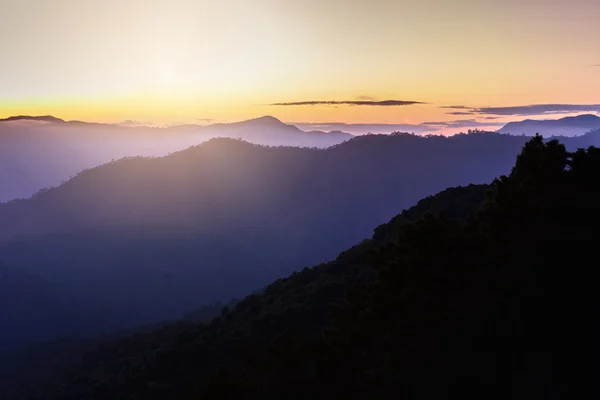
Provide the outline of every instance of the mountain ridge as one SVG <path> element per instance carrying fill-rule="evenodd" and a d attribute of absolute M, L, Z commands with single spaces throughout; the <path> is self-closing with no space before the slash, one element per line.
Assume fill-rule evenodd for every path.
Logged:
<path fill-rule="evenodd" d="M 333 131 L 314 130 L 308 131 L 302 130 L 293 124 L 284 123 L 279 119 L 270 115 L 263 116 L 234 122 L 221 122 L 202 125 L 186 123 L 159 127 L 154 127 L 150 125 L 141 124 L 131 125 L 125 125 L 117 123 L 103 122 L 93 122 L 78 120 L 66 120 L 50 115 L 42 115 L 38 116 L 32 115 L 16 115 L 1 119 L 0 122 L 29 121 L 39 121 L 66 124 L 112 126 L 122 128 L 144 128 L 165 129 L 190 128 L 200 129 L 222 127 L 251 125 L 260 128 L 280 128 L 293 129 L 302 132 L 319 133 L 326 134 L 333 133 L 338 134 L 342 133 L 349 137 L 353 137 L 354 135 L 337 130 Z"/>
<path fill-rule="evenodd" d="M 427 212 L 443 213 L 456 218 L 465 218 L 484 198 L 484 193 L 491 187 L 484 185 L 471 185 L 463 187 L 448 188 L 441 192 L 423 199 L 416 204 L 404 210 L 389 221 L 378 226 L 374 229 L 371 237 L 341 252 L 334 258 L 325 263 L 307 268 L 270 283 L 260 290 L 240 301 L 234 301 L 221 305 L 237 313 L 236 317 L 246 328 L 252 319 L 261 319 L 281 313 L 278 304 L 294 304 L 299 296 L 299 289 L 308 285 L 314 285 L 314 290 L 312 294 L 298 311 L 299 327 L 304 331 L 315 333 L 314 326 L 329 321 L 329 303 L 336 303 L 342 300 L 346 289 L 356 282 L 371 282 L 376 277 L 366 265 L 367 255 L 375 245 L 389 242 L 399 227 L 416 220 Z M 102 347 L 102 343 L 112 338 L 104 338 L 90 339 L 74 338 L 28 346 L 0 356 L 0 367 L 5 364 L 4 376 L 0 374 L 0 389 L 18 390 L 25 378 L 30 378 L 31 369 L 40 381 L 33 382 L 34 385 L 61 377 L 56 372 L 72 365 L 77 365 L 83 354 L 89 353 L 88 357 L 95 357 Z M 123 334 L 116 335 L 110 342 L 115 342 L 120 335 L 126 340 L 162 330 L 169 326 L 192 326 L 200 322 L 207 323 L 223 314 L 220 309 L 216 313 L 215 306 L 206 307 L 187 313 L 181 319 L 162 323 L 154 327 L 142 327 Z M 256 310 L 260 307 L 260 314 L 247 315 L 243 316 L 244 310 Z M 69 354 L 66 360 L 53 354 Z M 205 318 L 194 317 L 198 313 Z M 164 332 L 169 335 L 168 329 Z"/>
<path fill-rule="evenodd" d="M 569 152 L 555 140 L 547 142 L 540 135 L 527 141 L 508 174 L 499 177 L 490 185 L 472 185 L 447 189 L 423 200 L 376 228 L 372 237 L 342 252 L 332 261 L 298 271 L 237 302 L 207 324 L 173 323 L 115 341 L 100 343 L 64 376 L 51 379 L 49 387 L 26 399 L 70 399 L 143 398 L 148 400 L 205 398 L 304 399 L 318 393 L 323 397 L 358 399 L 395 398 L 404 393 L 411 399 L 558 399 L 572 393 L 598 393 L 588 362 L 598 360 L 597 340 L 599 329 L 594 313 L 600 302 L 588 261 L 593 255 L 600 193 L 596 173 L 600 167 L 600 148 Z"/>
<path fill-rule="evenodd" d="M 50 116 L 44 117 L 16 116 L 0 121 L 0 190 L 0 202 L 30 196 L 43 188 L 58 185 L 82 170 L 104 164 L 112 160 L 136 156 L 162 156 L 200 144 L 214 137 L 240 138 L 253 143 L 272 146 L 327 147 L 340 143 L 354 136 L 345 133 L 306 132 L 271 117 L 240 122 L 232 124 L 194 125 L 183 125 L 171 127 L 124 126 L 116 124 L 94 123 L 79 121 L 66 121 Z"/>
<path fill-rule="evenodd" d="M 580 114 L 582 115 L 565 117 L 558 119 L 548 119 L 544 120 L 528 119 L 521 121 L 510 122 L 496 132 L 502 133 L 532 135 L 539 133 L 546 137 L 557 136 L 576 136 L 585 134 L 596 129 L 600 128 L 600 117 L 593 114 Z"/>
<path fill-rule="evenodd" d="M 151 323 L 177 316 L 198 305 L 238 298 L 296 270 L 330 259 L 341 251 L 368 236 L 373 227 L 389 220 L 397 211 L 447 187 L 490 182 L 496 177 L 509 172 L 514 159 L 529 137 L 478 132 L 450 137 L 403 134 L 361 136 L 325 149 L 262 146 L 236 139 L 216 139 L 161 157 L 129 157 L 85 170 L 58 187 L 41 191 L 31 198 L 0 204 L 0 259 L 52 284 L 55 292 L 63 287 L 75 290 L 74 296 L 91 296 L 111 318 L 117 309 L 119 320 L 135 325 Z M 599 131 L 576 138 L 560 138 L 570 150 L 600 143 Z M 141 270 L 145 279 L 138 279 Z"/>
<path fill-rule="evenodd" d="M 60 118 L 55 117 L 51 115 L 38 116 L 22 115 L 12 116 L 0 120 L 0 122 L 26 121 L 39 121 L 57 123 L 64 123 L 68 122 Z"/>
<path fill-rule="evenodd" d="M 57 187 L 39 192 L 35 197 L 0 204 L 0 260 L 57 285 L 73 288 L 77 294 L 94 297 L 112 316 L 116 308 L 131 325 L 147 324 L 180 315 L 195 306 L 238 298 L 298 269 L 330 259 L 341 251 L 368 236 L 372 229 L 420 199 L 450 186 L 489 182 L 496 176 L 509 170 L 514 156 L 527 138 L 475 134 L 449 138 L 408 135 L 380 135 L 362 136 L 326 149 L 262 146 L 235 139 L 217 139 L 165 156 L 153 158 L 134 157 L 122 159 L 84 171 Z M 137 279 L 141 270 L 145 279 Z"/>

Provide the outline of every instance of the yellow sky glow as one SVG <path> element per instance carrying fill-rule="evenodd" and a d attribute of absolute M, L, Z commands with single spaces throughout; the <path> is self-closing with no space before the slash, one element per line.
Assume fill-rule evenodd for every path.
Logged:
<path fill-rule="evenodd" d="M 464 104 L 476 107 L 558 103 L 565 104 L 600 104 L 600 68 L 590 67 L 600 63 L 600 51 L 596 41 L 600 34 L 600 2 L 593 0 L 509 0 L 502 2 L 487 0 L 389 0 L 351 1 L 231 0 L 227 2 L 207 0 L 131 1 L 51 0 L 5 0 L 0 15 L 0 55 L 0 116 L 23 114 L 52 114 L 62 118 L 110 122 L 125 120 L 151 121 L 155 124 L 193 123 L 206 118 L 229 122 L 267 115 L 294 122 L 403 123 L 460 119 L 439 106 Z M 429 104 L 394 107 L 356 106 L 268 106 L 272 103 L 317 100 L 354 100 L 367 97 L 379 100 L 393 99 L 421 101 Z"/>

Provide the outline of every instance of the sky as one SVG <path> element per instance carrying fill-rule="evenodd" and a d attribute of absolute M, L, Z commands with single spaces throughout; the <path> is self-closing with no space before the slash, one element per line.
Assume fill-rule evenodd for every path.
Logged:
<path fill-rule="evenodd" d="M 365 123 L 420 124 L 432 121 L 453 130 L 472 122 L 473 126 L 500 125 L 505 121 L 600 111 L 600 1 L 596 0 L 244 0 L 0 0 L 0 117 L 19 114 L 40 115 L 51 114 L 62 118 L 102 122 L 149 121 L 156 125 L 210 121 L 228 122 L 270 115 L 285 121 L 304 123 Z"/>

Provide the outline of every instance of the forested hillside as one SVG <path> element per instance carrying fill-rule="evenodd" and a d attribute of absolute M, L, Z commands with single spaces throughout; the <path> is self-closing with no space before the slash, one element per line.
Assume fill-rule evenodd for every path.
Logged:
<path fill-rule="evenodd" d="M 193 308 L 245 296 L 290 273 L 334 258 L 338 253 L 370 235 L 372 229 L 423 198 L 451 186 L 490 182 L 497 176 L 509 172 L 514 158 L 528 138 L 478 132 L 454 137 L 422 137 L 408 134 L 363 136 L 325 150 L 259 146 L 232 139 L 219 139 L 161 158 L 128 158 L 85 171 L 57 188 L 44 191 L 30 199 L 0 204 L 0 258 L 8 267 L 0 267 L 3 273 L 13 277 L 18 284 L 5 287 L 8 280 L 0 281 L 4 293 L 20 292 L 19 312 L 0 315 L 3 330 L 0 351 L 58 337 L 86 336 L 180 317 Z M 560 138 L 570 147 L 586 147 L 597 139 L 598 132 L 575 138 Z M 43 286 L 43 302 L 27 287 Z M 63 315 L 51 325 L 41 323 L 50 315 Z M 22 330 L 27 326 L 39 326 L 37 330 Z"/>
<path fill-rule="evenodd" d="M 539 136 L 526 143 L 509 175 L 495 180 L 484 203 L 466 218 L 467 207 L 460 203 L 476 204 L 483 188 L 474 186 L 446 191 L 398 217 L 389 225 L 377 228 L 374 238 L 342 253 L 336 261 L 294 274 L 269 286 L 264 292 L 249 297 L 208 324 L 177 324 L 100 347 L 61 385 L 44 393 L 40 398 L 85 399 L 305 398 L 310 397 L 441 399 L 537 399 L 594 398 L 593 377 L 597 371 L 598 299 L 589 260 L 594 260 L 594 244 L 598 222 L 600 151 L 594 148 L 569 153 L 556 140 L 545 144 Z M 336 302 L 330 321 L 326 308 Z M 418 213 L 433 208 L 434 213 Z"/>
<path fill-rule="evenodd" d="M 266 344 L 291 323 L 313 338 L 318 337 L 324 326 L 330 323 L 331 305 L 342 301 L 347 290 L 359 282 L 372 282 L 377 276 L 375 271 L 367 265 L 371 250 L 391 240 L 388 234 L 396 231 L 398 227 L 415 220 L 427 212 L 448 215 L 458 218 L 465 218 L 483 202 L 485 193 L 490 189 L 489 185 L 470 185 L 465 187 L 450 188 L 422 200 L 387 223 L 377 227 L 372 239 L 366 240 L 342 253 L 333 261 L 311 268 L 304 269 L 269 285 L 264 289 L 246 298 L 241 303 L 231 302 L 217 314 L 227 314 L 228 324 L 249 333 L 249 329 L 257 330 L 256 338 Z M 186 332 L 196 333 L 197 324 L 193 320 L 206 322 L 208 316 L 213 315 L 213 307 L 206 307 L 190 313 L 180 322 L 167 324 L 162 328 L 148 333 L 145 327 L 123 341 L 106 342 L 96 347 L 88 341 L 84 350 L 88 351 L 85 368 L 95 368 L 99 357 L 114 367 L 130 356 L 137 357 L 138 352 L 153 351 L 180 336 Z M 30 367 L 45 381 L 54 368 L 61 370 L 62 364 L 57 364 L 55 354 L 81 352 L 82 345 L 77 341 L 72 344 L 62 342 L 33 347 L 29 352 L 11 354 L 3 360 L 7 366 L 12 362 L 23 367 L 4 376 L 13 376 L 13 381 L 4 383 L 5 387 L 15 388 L 14 379 L 20 377 L 20 386 L 27 376 Z M 213 348 L 219 354 L 232 344 L 225 338 L 225 343 Z M 211 369 L 212 361 L 199 358 L 192 361 Z M 50 353 L 49 357 L 39 359 L 34 355 Z M 45 373 L 38 372 L 45 367 Z M 220 326 L 217 321 L 214 326 Z"/>
<path fill-rule="evenodd" d="M 451 186 L 491 182 L 493 178 L 510 170 L 513 160 L 526 138 L 480 133 L 449 138 L 416 136 L 407 134 L 363 136 L 325 150 L 284 147 L 264 147 L 233 139 L 219 139 L 161 158 L 128 158 L 85 171 L 56 189 L 45 190 L 32 198 L 0 205 L 0 259 L 22 275 L 42 282 L 48 295 L 44 302 L 24 297 L 17 325 L 0 319 L 1 325 L 10 327 L 2 334 L 11 339 L 0 343 L 0 349 L 66 336 L 101 333 L 101 327 L 126 328 L 176 318 L 199 306 L 245 296 L 290 273 L 334 258 L 340 252 L 372 234 L 372 229 L 423 198 Z M 37 322 L 56 312 L 82 317 L 56 320 L 51 327 Z M 20 326 L 39 325 L 36 331 L 22 336 Z"/>

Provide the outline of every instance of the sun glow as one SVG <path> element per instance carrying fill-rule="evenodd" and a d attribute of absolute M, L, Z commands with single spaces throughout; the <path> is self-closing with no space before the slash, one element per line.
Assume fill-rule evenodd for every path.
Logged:
<path fill-rule="evenodd" d="M 599 68 L 586 68 L 600 62 L 595 57 L 600 28 L 596 21 L 600 6 L 594 1 L 570 8 L 568 0 L 557 0 L 545 11 L 512 0 L 505 4 L 464 0 L 460 7 L 443 0 L 425 2 L 380 0 L 361 2 L 307 0 L 301 3 L 284 0 L 233 0 L 227 3 L 207 0 L 105 1 L 58 0 L 39 2 L 9 2 L 8 9 L 0 13 L 0 36 L 12 39 L 0 41 L 1 114 L 54 114 L 69 119 L 109 120 L 114 118 L 150 120 L 160 123 L 192 123 L 201 117 L 230 121 L 270 114 L 287 121 L 310 122 L 420 122 L 455 118 L 438 107 L 444 105 L 504 106 L 513 104 L 560 103 L 597 103 L 600 90 Z M 355 99 L 364 96 L 380 99 L 419 100 L 430 104 L 404 107 L 379 107 L 327 106 L 277 108 L 264 105 L 276 102 Z"/>

